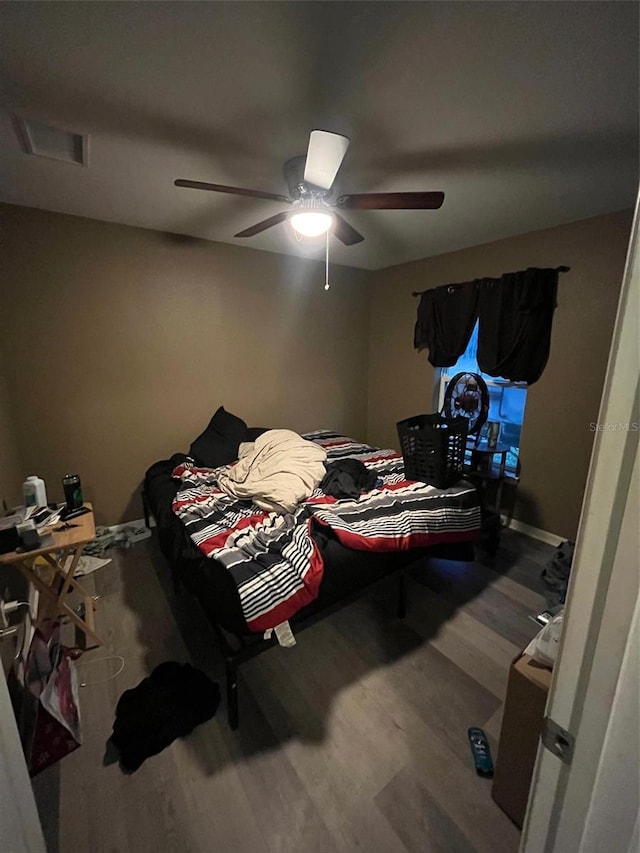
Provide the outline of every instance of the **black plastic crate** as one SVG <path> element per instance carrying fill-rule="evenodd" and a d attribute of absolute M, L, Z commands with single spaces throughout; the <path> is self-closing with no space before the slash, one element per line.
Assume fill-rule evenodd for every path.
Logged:
<path fill-rule="evenodd" d="M 397 429 L 404 461 L 406 479 L 420 481 L 444 489 L 456 484 L 463 476 L 468 425 L 468 421 L 465 417 L 453 418 L 446 418 L 438 413 L 413 416 L 397 423 Z"/>

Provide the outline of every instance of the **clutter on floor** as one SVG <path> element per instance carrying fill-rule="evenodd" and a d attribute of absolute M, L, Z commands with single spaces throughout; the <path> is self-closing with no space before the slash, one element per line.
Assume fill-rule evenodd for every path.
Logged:
<path fill-rule="evenodd" d="M 55 763 L 81 745 L 81 735 L 77 676 L 70 651 L 60 643 L 60 622 L 48 623 L 35 631 L 29 649 L 24 667 L 18 667 L 10 674 L 9 684 L 14 711 L 29 773 L 33 776 Z"/>
<path fill-rule="evenodd" d="M 486 778 L 492 778 L 494 774 L 494 767 L 489 742 L 485 733 L 481 728 L 471 726 L 468 730 L 468 738 L 476 771 L 477 775 Z"/>
<path fill-rule="evenodd" d="M 147 528 L 143 528 L 132 525 L 126 526 L 127 525 L 114 528 L 103 526 L 97 526 L 95 539 L 83 549 L 83 554 L 95 557 L 104 557 L 105 552 L 111 547 L 117 546 L 127 548 L 151 536 L 151 530 Z"/>
<path fill-rule="evenodd" d="M 220 700 L 220 690 L 218 684 L 210 680 L 204 673 L 190 665 L 170 661 L 158 665 L 152 673 L 135 687 L 124 692 L 118 701 L 112 735 L 107 743 L 106 763 L 113 763 L 107 757 L 119 760 L 121 769 L 129 774 L 135 772 L 146 759 L 162 751 L 177 738 L 187 735 L 197 726 L 212 718 L 216 713 Z"/>
<path fill-rule="evenodd" d="M 74 577 L 81 577 L 92 573 L 110 563 L 111 559 L 103 559 L 86 555 L 83 553 L 79 559 L 74 573 Z M 69 568 L 73 560 L 73 556 L 72 555 L 67 558 L 65 564 L 65 570 Z"/>
<path fill-rule="evenodd" d="M 565 541 L 557 546 L 556 551 L 543 570 L 541 576 L 545 584 L 545 596 L 549 610 L 553 616 L 558 612 L 565 602 L 575 546 L 575 542 Z"/>

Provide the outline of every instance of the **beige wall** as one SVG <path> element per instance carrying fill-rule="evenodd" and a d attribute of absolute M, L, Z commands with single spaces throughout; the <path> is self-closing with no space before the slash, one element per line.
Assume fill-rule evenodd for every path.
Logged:
<path fill-rule="evenodd" d="M 593 437 L 589 425 L 597 415 L 631 221 L 629 212 L 608 215 L 371 273 L 335 266 L 331 292 L 323 292 L 321 263 L 202 241 L 178 240 L 156 232 L 0 204 L 0 235 L 3 258 L 0 322 L 0 371 L 4 370 L 5 392 L 0 381 L 0 498 L 16 501 L 23 476 L 35 472 L 46 479 L 51 497 L 61 497 L 60 477 L 69 469 L 80 472 L 87 497 L 95 502 L 99 522 L 113 523 L 142 515 L 137 492 L 147 465 L 179 449 L 185 450 L 219 404 L 243 416 L 251 425 L 287 426 L 301 431 L 326 426 L 387 446 L 398 446 L 394 423 L 405 416 L 430 410 L 434 375 L 425 355 L 413 352 L 412 341 L 417 303 L 411 291 L 532 266 L 570 265 L 573 270 L 561 277 L 550 359 L 542 379 L 530 389 L 522 441 L 522 480 L 517 490 L 516 518 L 566 537 L 575 535 Z"/>
<path fill-rule="evenodd" d="M 322 263 L 203 241 L 180 241 L 155 232 L 15 206 L 0 205 L 0 232 L 3 248 L 0 324 L 0 364 L 14 366 L 5 373 L 21 460 L 19 479 L 32 472 L 45 478 L 52 498 L 61 497 L 60 477 L 68 470 L 77 471 L 102 523 L 113 523 L 142 516 L 137 491 L 148 464 L 188 446 L 220 403 L 253 425 L 282 426 L 300 430 L 327 427 L 362 436 L 366 428 L 366 393 L 368 326 L 366 272 L 334 265 L 331 291 L 324 292 Z M 16 471 L 1 471 L 13 484 Z"/>
<path fill-rule="evenodd" d="M 368 440 L 387 446 L 398 446 L 394 423 L 405 417 L 432 409 L 433 371 L 425 353 L 417 354 L 412 347 L 417 301 L 410 293 L 443 284 L 502 274 L 531 266 L 571 266 L 571 271 L 560 277 L 549 362 L 541 379 L 529 389 L 521 447 L 522 477 L 516 493 L 515 518 L 567 538 L 575 538 L 594 434 L 589 426 L 597 417 L 631 224 L 631 212 L 619 212 L 382 270 L 375 273 L 371 314 L 368 414 Z"/>
<path fill-rule="evenodd" d="M 21 500 L 21 484 L 23 480 L 23 467 L 21 462 L 17 439 L 14 428 L 13 414 L 3 373 L 1 369 L 2 362 L 0 362 L 0 504 L 4 499 L 10 507 L 19 504 Z"/>

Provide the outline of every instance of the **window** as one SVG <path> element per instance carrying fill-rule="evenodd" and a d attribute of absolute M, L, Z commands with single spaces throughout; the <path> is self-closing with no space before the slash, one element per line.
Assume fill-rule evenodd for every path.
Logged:
<path fill-rule="evenodd" d="M 488 387 L 490 396 L 490 408 L 487 422 L 482 428 L 480 438 L 486 440 L 488 421 L 500 422 L 499 443 L 509 445 L 510 449 L 507 455 L 506 470 L 512 477 L 517 475 L 521 430 L 524 418 L 527 390 L 526 383 L 513 383 L 506 379 L 489 376 L 480 371 L 477 361 L 478 333 L 478 323 L 476 322 L 467 347 L 454 366 L 439 369 L 438 410 L 442 409 L 445 391 L 448 383 L 457 372 L 473 372 L 481 374 Z"/>

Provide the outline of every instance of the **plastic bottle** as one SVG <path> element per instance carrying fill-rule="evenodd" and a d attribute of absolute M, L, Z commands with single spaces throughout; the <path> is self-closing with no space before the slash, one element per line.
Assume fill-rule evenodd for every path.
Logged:
<path fill-rule="evenodd" d="M 46 507 L 47 503 L 46 490 L 44 481 L 39 476 L 28 476 L 22 487 L 25 507 L 35 506 Z"/>

